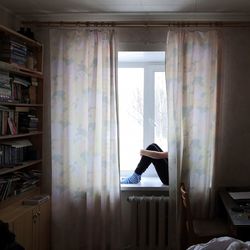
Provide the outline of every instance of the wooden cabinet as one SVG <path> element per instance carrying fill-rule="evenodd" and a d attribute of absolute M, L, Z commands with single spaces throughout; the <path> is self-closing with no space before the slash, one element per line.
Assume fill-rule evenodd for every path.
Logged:
<path fill-rule="evenodd" d="M 21 204 L 17 205 L 13 205 L 8 208 L 2 210 L 1 214 L 0 219 L 8 223 L 10 229 L 16 236 L 16 241 L 20 244 L 27 250 L 50 250 L 50 200 L 46 202 L 39 205 L 31 206 L 25 206 Z M 8 210 L 11 209 L 11 211 Z"/>
<path fill-rule="evenodd" d="M 21 215 L 16 218 L 12 221 L 6 221 L 4 222 L 8 222 L 11 230 L 16 236 L 16 241 L 20 244 L 26 249 L 29 250 L 33 250 L 33 212 L 32 210 L 28 210 Z"/>
<path fill-rule="evenodd" d="M 12 30 L 0 25 L 0 220 L 9 223 L 10 228 L 16 235 L 16 240 L 28 250 L 45 250 L 49 249 L 50 241 L 50 201 L 37 206 L 25 206 L 21 204 L 24 199 L 41 193 L 41 176 L 43 172 L 43 74 L 43 45 Z"/>
<path fill-rule="evenodd" d="M 50 249 L 50 214 L 51 210 L 50 207 L 50 202 L 47 202 L 39 207 L 38 217 L 39 219 L 39 245 L 37 249 L 40 250 L 46 250 Z"/>

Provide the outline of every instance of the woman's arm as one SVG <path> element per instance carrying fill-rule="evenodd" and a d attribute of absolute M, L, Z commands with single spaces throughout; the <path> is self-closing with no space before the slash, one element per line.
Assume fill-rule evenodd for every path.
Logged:
<path fill-rule="evenodd" d="M 161 159 L 168 158 L 168 152 L 162 152 L 147 150 L 142 149 L 140 152 L 141 157 L 142 156 L 146 156 L 154 159 Z"/>

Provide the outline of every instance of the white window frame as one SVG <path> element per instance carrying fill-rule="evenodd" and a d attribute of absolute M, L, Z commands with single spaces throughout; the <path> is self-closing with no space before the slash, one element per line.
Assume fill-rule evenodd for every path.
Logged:
<path fill-rule="evenodd" d="M 154 129 L 151 128 L 154 122 L 155 116 L 154 117 L 155 111 L 154 105 L 150 105 L 151 103 L 155 103 L 154 96 L 148 93 L 154 93 L 155 88 L 154 79 L 154 72 L 165 72 L 165 68 L 164 63 L 156 62 L 119 62 L 118 68 L 144 68 L 144 106 L 143 104 L 144 110 L 144 114 L 146 117 L 143 122 L 143 148 L 146 148 L 150 144 L 154 142 Z M 153 166 L 150 166 L 147 170 L 142 176 L 149 177 L 156 177 L 157 174 Z M 127 176 L 133 172 L 137 165 L 135 165 L 133 170 L 124 170 L 120 169 L 121 176 Z M 119 96 L 118 99 L 119 101 Z M 167 145 L 167 140 L 166 143 Z"/>

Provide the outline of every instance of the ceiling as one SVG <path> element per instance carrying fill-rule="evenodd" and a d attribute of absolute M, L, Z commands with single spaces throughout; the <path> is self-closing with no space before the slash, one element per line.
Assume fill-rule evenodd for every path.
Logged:
<path fill-rule="evenodd" d="M 135 16 L 147 16 L 147 18 L 154 16 L 161 16 L 161 18 L 169 16 L 173 18 L 173 15 L 182 16 L 186 16 L 188 17 L 202 14 L 204 16 L 226 16 L 246 18 L 250 17 L 250 0 L 124 0 L 47 0 L 1 0 L 0 5 L 4 8 L 25 19 L 43 19 L 68 15 L 76 14 L 88 17 L 91 15 L 97 17 L 101 15 L 118 16 L 124 15 Z"/>

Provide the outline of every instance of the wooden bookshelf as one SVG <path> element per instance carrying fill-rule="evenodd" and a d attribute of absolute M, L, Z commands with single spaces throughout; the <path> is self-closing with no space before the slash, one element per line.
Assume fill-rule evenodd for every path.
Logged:
<path fill-rule="evenodd" d="M 17 204 L 21 204 L 22 200 L 29 197 L 40 194 L 41 191 L 39 187 L 36 187 L 27 191 L 11 197 L 7 200 L 1 202 L 0 205 L 0 211 L 5 214 L 6 212 L 7 211 L 3 211 L 4 208 L 6 208 L 6 210 L 10 211 L 13 206 L 13 209 L 16 205 Z M 2 211 L 1 210 L 2 208 Z"/>
<path fill-rule="evenodd" d="M 43 101 L 43 45 L 40 43 L 25 36 L 2 25 L 0 25 L 0 112 L 0 179 L 4 181 L 17 171 L 25 172 L 34 169 L 42 172 L 43 164 Z M 30 142 L 33 151 L 36 158 L 26 159 L 20 163 L 16 158 L 21 151 L 18 147 L 12 150 L 14 146 L 10 143 L 19 141 L 26 141 Z M 2 202 L 6 202 L 6 200 L 11 200 L 11 193 L 7 195 L 5 199 L 1 199 L 1 183 L 0 186 L 0 208 Z M 7 98 L 2 97 L 7 84 L 8 94 Z M 32 66 L 30 63 L 29 58 L 32 57 Z M 31 92 L 33 98 L 31 103 Z M 4 167 L 11 165 L 15 167 Z M 12 125 L 14 123 L 14 129 Z"/>
<path fill-rule="evenodd" d="M 10 167 L 4 167 L 0 169 L 0 175 L 4 175 L 5 174 L 14 172 L 19 170 L 24 169 L 31 166 L 41 163 L 42 163 L 42 160 L 33 160 L 35 161 L 31 161 L 23 162 L 20 166 Z"/>
<path fill-rule="evenodd" d="M 34 77 L 41 79 L 43 78 L 43 73 L 40 71 L 33 70 L 26 68 L 22 66 L 16 65 L 18 64 L 11 63 L 0 61 L 0 68 L 3 70 L 10 71 L 8 72 L 16 73 L 18 75 Z"/>
<path fill-rule="evenodd" d="M 43 114 L 44 110 L 43 99 L 43 45 L 15 31 L 0 25 L 0 220 L 9 224 L 9 228 L 16 235 L 16 241 L 28 250 L 49 250 L 50 236 L 50 200 L 40 204 L 29 206 L 23 204 L 23 200 L 38 195 L 43 194 L 41 177 L 43 173 Z"/>
<path fill-rule="evenodd" d="M 27 137 L 41 135 L 44 133 L 41 131 L 35 131 L 33 132 L 20 134 L 12 135 L 0 136 L 0 140 L 11 139 L 18 138 Z"/>
<path fill-rule="evenodd" d="M 9 29 L 9 28 L 2 25 L 0 25 L 0 32 L 4 33 L 5 35 L 2 36 L 9 36 L 14 39 L 20 41 L 27 43 L 28 46 L 32 47 L 36 47 L 40 49 L 42 46 L 42 44 L 21 34 L 11 29 Z"/>
<path fill-rule="evenodd" d="M 41 107 L 42 109 L 43 105 L 44 104 L 29 104 L 23 103 L 7 102 L 0 102 L 0 105 L 7 106 L 23 107 L 39 107 L 37 108 Z"/>

